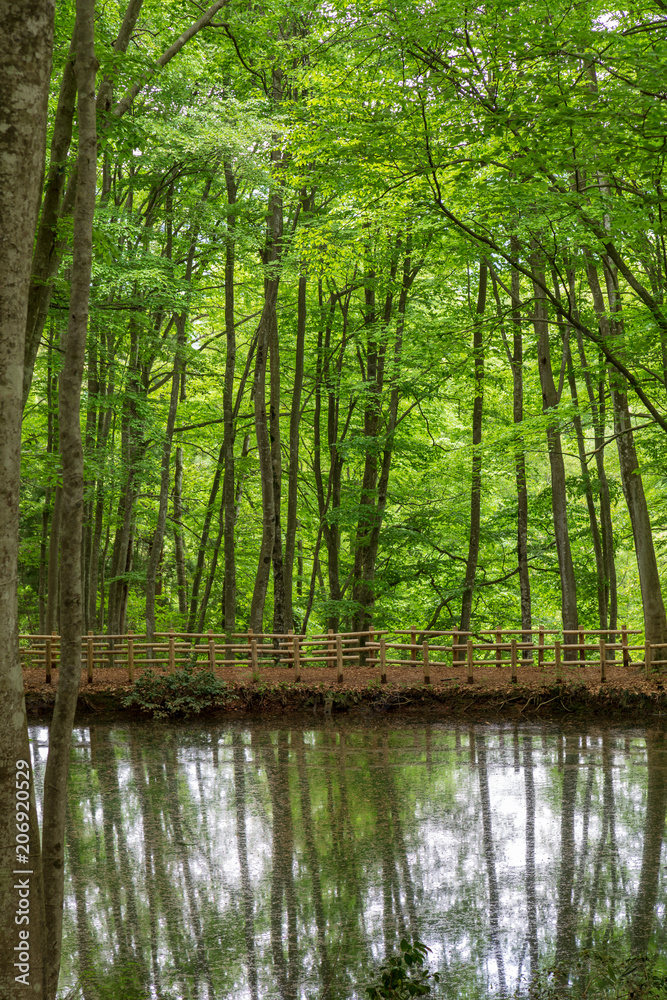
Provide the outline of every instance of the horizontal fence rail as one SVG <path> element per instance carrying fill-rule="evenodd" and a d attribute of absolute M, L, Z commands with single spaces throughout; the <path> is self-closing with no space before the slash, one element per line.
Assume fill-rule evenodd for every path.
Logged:
<path fill-rule="evenodd" d="M 387 667 L 414 668 L 428 685 L 434 668 L 452 670 L 472 684 L 475 667 L 510 669 L 512 682 L 517 682 L 520 670 L 528 666 L 553 673 L 558 680 L 572 668 L 598 667 L 600 680 L 604 682 L 609 665 L 621 663 L 624 669 L 643 667 L 648 675 L 652 667 L 667 665 L 667 646 L 630 643 L 641 632 L 624 628 L 614 632 L 584 629 L 561 631 L 540 628 L 536 630 L 494 629 L 474 632 L 423 630 L 408 630 L 349 632 L 305 635 L 244 632 L 240 633 L 156 633 L 151 642 L 144 634 L 95 635 L 90 632 L 82 638 L 82 670 L 86 671 L 88 684 L 93 684 L 96 675 L 102 681 L 105 668 L 126 670 L 128 681 L 134 682 L 136 670 L 159 669 L 171 673 L 181 668 L 204 668 L 245 667 L 251 670 L 253 680 L 259 680 L 263 667 L 282 667 L 288 671 L 288 678 L 300 682 L 304 668 L 335 669 L 337 682 L 342 684 L 346 669 L 363 668 L 377 670 L 381 684 L 387 682 Z M 60 640 L 57 632 L 50 635 L 23 635 L 19 638 L 22 667 L 43 669 L 47 685 L 52 682 L 52 672 L 60 666 Z"/>

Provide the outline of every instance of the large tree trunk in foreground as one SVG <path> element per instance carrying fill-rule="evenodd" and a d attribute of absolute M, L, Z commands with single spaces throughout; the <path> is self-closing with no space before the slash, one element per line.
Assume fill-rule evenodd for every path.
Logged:
<path fill-rule="evenodd" d="M 17 768 L 17 760 L 31 765 L 18 641 L 17 575 L 23 360 L 31 257 L 44 165 L 46 122 L 55 4 L 49 0 L 0 0 L 0 119 L 4 127 L 0 134 L 0 385 L 0 698 L 3 704 L 0 725 L 0 995 L 8 1000 L 41 1000 L 43 981 L 43 902 L 40 872 L 39 835 L 32 783 L 29 792 L 29 809 L 17 811 L 17 797 L 16 773 L 28 774 L 28 768 Z M 18 878 L 29 883 L 30 924 L 16 925 L 14 916 L 19 904 Z M 17 822 L 29 812 L 29 847 L 17 851 Z M 28 940 L 30 949 L 29 969 L 15 968 L 16 947 Z M 30 875 L 13 874 L 24 868 Z M 18 983 L 15 978 L 26 973 L 26 978 Z"/>
<path fill-rule="evenodd" d="M 64 888 L 64 857 L 66 790 L 72 728 L 81 675 L 82 585 L 81 551 L 83 508 L 83 448 L 80 423 L 80 402 L 86 344 L 92 259 L 92 231 L 96 190 L 96 155 L 94 13 L 94 0 L 77 0 L 76 72 L 78 92 L 78 127 L 79 135 L 77 196 L 74 214 L 73 259 L 67 341 L 59 388 L 59 435 L 63 477 L 61 543 L 61 644 L 59 679 L 51 727 L 44 788 L 43 865 L 46 923 L 46 999 L 53 1000 L 56 994 L 61 955 Z"/>

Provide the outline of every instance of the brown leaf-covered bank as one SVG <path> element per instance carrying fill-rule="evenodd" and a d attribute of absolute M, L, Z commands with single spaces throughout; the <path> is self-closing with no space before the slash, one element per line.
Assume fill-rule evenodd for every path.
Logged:
<path fill-rule="evenodd" d="M 581 715 L 631 719 L 667 718 L 667 693 L 660 678 L 649 678 L 636 674 L 631 678 L 613 678 L 603 684 L 581 677 L 561 680 L 527 678 L 517 684 L 492 672 L 468 685 L 463 678 L 446 678 L 428 686 L 398 677 L 383 685 L 368 671 L 357 671 L 354 678 L 341 684 L 319 679 L 310 679 L 297 683 L 285 679 L 285 670 L 266 670 L 267 676 L 258 681 L 245 678 L 225 678 L 222 692 L 206 704 L 161 712 L 163 717 L 219 716 L 244 714 L 307 713 L 321 718 L 340 713 L 375 715 L 394 713 L 434 717 L 492 715 L 503 714 L 528 717 Z M 151 707 L 126 703 L 135 686 L 116 682 L 110 677 L 89 687 L 82 680 L 76 716 L 80 719 L 111 715 L 126 718 L 147 718 L 153 715 Z M 56 694 L 46 685 L 28 684 L 26 692 L 27 711 L 32 720 L 50 718 Z"/>

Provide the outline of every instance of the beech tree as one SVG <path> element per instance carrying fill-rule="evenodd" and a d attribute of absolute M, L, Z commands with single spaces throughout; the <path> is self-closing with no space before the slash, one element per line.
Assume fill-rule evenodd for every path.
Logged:
<path fill-rule="evenodd" d="M 19 615 L 17 589 L 19 533 L 19 498 L 21 439 L 21 397 L 30 265 L 43 174 L 54 19 L 53 2 L 21 2 L 0 4 L 0 156 L 0 489 L 0 691 L 4 707 L 0 735 L 0 989 L 6 998 L 43 997 L 45 954 L 44 900 L 40 874 L 40 842 L 33 783 L 30 779 L 29 804 L 21 794 L 22 809 L 17 809 L 17 790 L 25 791 L 25 777 L 33 778 L 19 651 Z M 15 922 L 20 907 L 17 880 L 24 886 L 21 896 L 29 901 L 28 921 Z M 15 966 L 16 947 L 30 959 Z M 19 830 L 23 846 L 17 850 Z M 26 876 L 15 875 L 25 868 Z"/>

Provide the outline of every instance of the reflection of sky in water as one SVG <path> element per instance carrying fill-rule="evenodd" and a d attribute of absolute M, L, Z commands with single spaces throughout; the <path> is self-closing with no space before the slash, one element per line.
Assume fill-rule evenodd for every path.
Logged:
<path fill-rule="evenodd" d="M 124 997 L 143 996 L 298 1000 L 362 996 L 373 963 L 379 963 L 401 934 L 415 929 L 432 950 L 431 965 L 443 973 L 440 996 L 477 996 L 498 989 L 503 974 L 509 992 L 529 973 L 526 834 L 527 796 L 524 754 L 532 755 L 534 791 L 534 882 L 539 960 L 552 961 L 557 943 L 562 853 L 563 770 L 568 752 L 576 770 L 573 825 L 576 849 L 571 880 L 576 912 L 576 942 L 600 939 L 613 918 L 613 934 L 627 937 L 639 884 L 647 795 L 647 744 L 641 732 L 616 728 L 561 732 L 555 725 L 421 725 L 392 722 L 388 725 L 331 724 L 323 730 L 292 728 L 280 747 L 275 724 L 96 727 L 75 730 L 70 804 L 79 821 L 76 846 L 69 842 L 62 992 L 74 986 L 85 969 Z M 37 774 L 43 778 L 48 730 L 38 726 L 30 731 Z M 663 949 L 664 886 L 657 869 L 656 946 Z M 615 846 L 602 822 L 605 790 L 605 758 Z M 480 767 L 486 773 L 490 811 L 485 820 Z M 497 910 L 490 899 L 490 876 L 498 882 Z M 135 969 L 136 987 L 121 977 L 123 967 Z M 247 857 L 237 835 L 244 814 Z M 651 758 L 662 775 L 663 751 Z"/>

